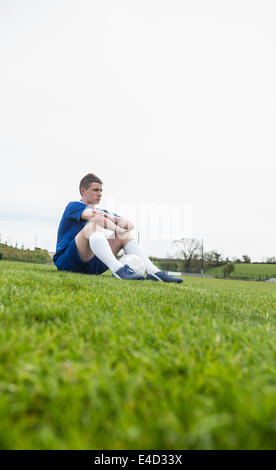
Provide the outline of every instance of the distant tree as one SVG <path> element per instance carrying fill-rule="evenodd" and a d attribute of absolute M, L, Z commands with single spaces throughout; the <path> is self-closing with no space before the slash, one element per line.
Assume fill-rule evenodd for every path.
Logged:
<path fill-rule="evenodd" d="M 224 277 L 229 277 L 230 275 L 230 273 L 235 271 L 235 266 L 233 262 L 230 262 L 228 263 L 223 266 L 223 269 Z"/>
<path fill-rule="evenodd" d="M 24 242 L 21 247 L 22 250 L 24 250 Z"/>
<path fill-rule="evenodd" d="M 251 263 L 251 258 L 247 255 L 246 254 L 242 256 L 243 260 L 243 262 L 247 264 Z"/>
<path fill-rule="evenodd" d="M 276 263 L 276 259 L 274 255 L 273 257 L 267 257 L 266 259 L 266 263 L 270 264 L 274 264 Z"/>
<path fill-rule="evenodd" d="M 234 263 L 239 264 L 243 263 L 242 262 L 242 260 L 238 258 L 234 260 Z"/>
<path fill-rule="evenodd" d="M 222 254 L 221 254 L 214 250 L 207 252 L 205 252 L 204 256 L 204 260 L 207 266 L 219 266 L 223 264 L 223 261 Z"/>
<path fill-rule="evenodd" d="M 191 238 L 183 238 L 178 240 L 174 240 L 173 242 L 178 258 L 182 260 L 183 268 L 189 268 L 199 263 L 201 256 L 201 243 L 199 240 Z"/>
<path fill-rule="evenodd" d="M 218 265 L 223 262 L 222 256 L 223 255 L 215 251 L 213 253 L 214 255 L 216 264 Z"/>

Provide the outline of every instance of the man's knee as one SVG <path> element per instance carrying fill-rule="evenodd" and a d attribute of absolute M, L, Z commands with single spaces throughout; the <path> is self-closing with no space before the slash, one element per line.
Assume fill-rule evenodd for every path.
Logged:
<path fill-rule="evenodd" d="M 97 224 L 96 220 L 93 220 L 93 222 L 88 222 L 85 226 L 83 230 L 86 238 L 89 239 L 91 235 L 95 232 L 99 231 L 103 231 L 103 228 L 99 225 Z"/>
<path fill-rule="evenodd" d="M 134 236 L 130 231 L 127 231 L 123 233 L 119 233 L 118 236 L 118 237 L 122 242 L 127 242 L 136 238 Z M 122 243 L 124 244 L 126 243 Z"/>
<path fill-rule="evenodd" d="M 135 239 L 135 238 L 131 232 L 127 231 L 126 232 L 117 234 L 113 234 L 108 238 L 112 239 L 112 237 L 120 248 L 122 248 L 130 241 Z"/>

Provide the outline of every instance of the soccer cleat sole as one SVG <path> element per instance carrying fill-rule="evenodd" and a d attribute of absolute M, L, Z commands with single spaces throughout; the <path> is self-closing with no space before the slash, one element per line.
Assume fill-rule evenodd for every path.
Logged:
<path fill-rule="evenodd" d="M 111 274 L 114 275 L 112 276 L 120 280 L 131 280 L 142 281 L 146 278 L 127 278 L 129 279 L 122 278 L 118 275 L 115 273 Z"/>
<path fill-rule="evenodd" d="M 151 276 L 153 276 L 157 281 L 162 282 L 166 282 L 164 281 L 154 274 L 151 274 Z M 154 280 L 150 278 L 149 278 L 148 280 Z"/>

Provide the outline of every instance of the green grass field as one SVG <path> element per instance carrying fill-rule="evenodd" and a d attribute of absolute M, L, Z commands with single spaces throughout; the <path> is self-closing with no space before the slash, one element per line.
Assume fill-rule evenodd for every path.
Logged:
<path fill-rule="evenodd" d="M 276 449 L 276 285 L 262 283 L 185 277 L 182 285 L 127 281 L 119 281 L 108 276 L 89 276 L 67 273 L 58 273 L 53 266 L 1 261 L 0 266 L 0 449 L 272 449 Z"/>
<path fill-rule="evenodd" d="M 268 278 L 272 277 L 276 277 L 276 264 L 257 264 L 249 263 L 251 264 L 246 264 L 240 263 L 242 264 L 235 264 L 235 271 L 230 274 L 230 277 L 242 277 L 244 276 L 259 280 L 258 279 L 260 275 L 263 281 L 264 276 L 268 276 Z M 206 274 L 211 274 L 223 277 L 223 267 L 219 267 L 217 268 L 211 268 L 206 271 Z"/>

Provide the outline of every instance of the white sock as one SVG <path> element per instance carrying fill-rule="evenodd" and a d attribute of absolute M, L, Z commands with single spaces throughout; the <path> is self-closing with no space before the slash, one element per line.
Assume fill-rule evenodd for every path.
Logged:
<path fill-rule="evenodd" d="M 89 238 L 89 244 L 92 252 L 114 273 L 124 265 L 118 261 L 114 255 L 108 242 L 103 232 L 98 231 L 93 233 Z"/>
<path fill-rule="evenodd" d="M 144 262 L 147 273 L 152 274 L 156 273 L 157 272 L 161 270 L 155 266 L 150 260 L 148 257 L 143 251 L 136 241 L 137 240 L 132 240 L 126 244 L 124 248 L 125 255 L 130 253 L 140 257 Z"/>

